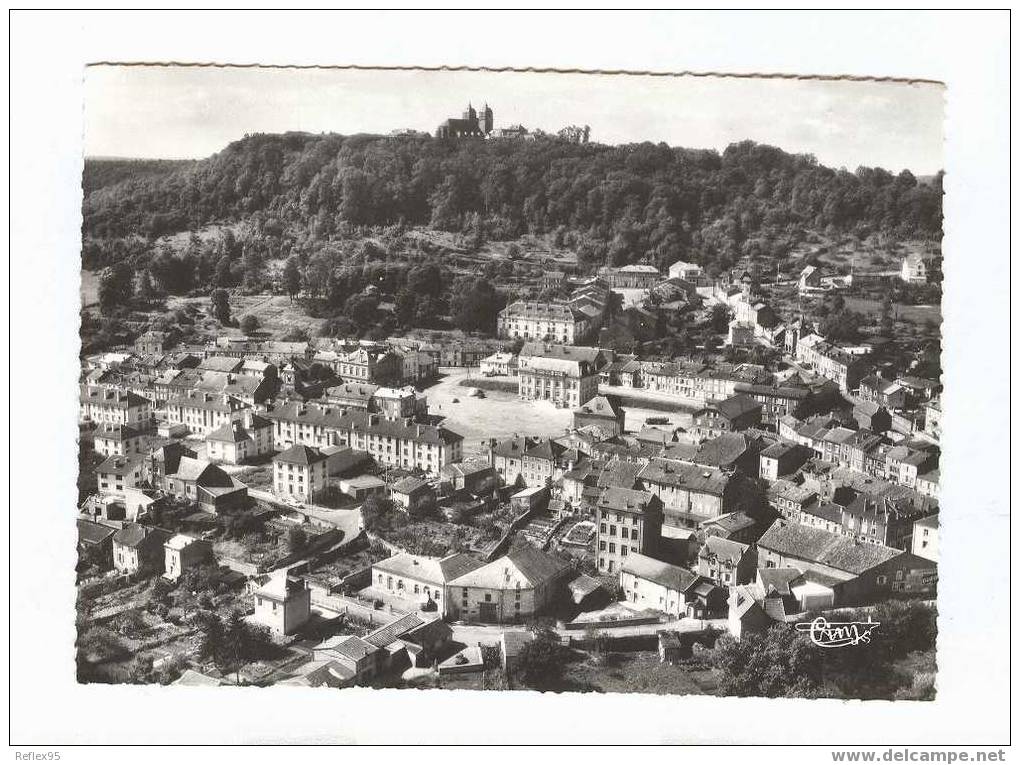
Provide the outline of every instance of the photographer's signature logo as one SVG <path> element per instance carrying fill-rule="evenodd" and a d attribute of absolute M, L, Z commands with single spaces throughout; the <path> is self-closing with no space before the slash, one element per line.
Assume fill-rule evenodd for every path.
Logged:
<path fill-rule="evenodd" d="M 873 621 L 869 615 L 867 622 L 830 622 L 824 617 L 819 616 L 810 622 L 796 623 L 796 629 L 801 632 L 807 632 L 813 643 L 820 647 L 827 648 L 854 646 L 860 644 L 867 644 L 871 642 L 871 632 L 881 624 Z"/>

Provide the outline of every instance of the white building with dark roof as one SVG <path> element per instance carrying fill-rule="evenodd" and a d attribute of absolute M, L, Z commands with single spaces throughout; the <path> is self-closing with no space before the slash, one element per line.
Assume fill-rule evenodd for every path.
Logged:
<path fill-rule="evenodd" d="M 444 617 L 449 616 L 449 606 L 445 594 L 445 589 L 448 582 L 483 566 L 482 562 L 464 553 L 454 553 L 441 558 L 412 555 L 408 553 L 399 553 L 372 565 L 372 590 L 414 602 L 421 608 L 431 600 L 439 614 Z"/>
<path fill-rule="evenodd" d="M 590 318 L 575 307 L 560 303 L 550 303 L 518 300 L 512 303 L 499 312 L 497 323 L 498 336 L 504 338 L 517 338 L 541 340 L 570 344 L 583 340 L 594 329 Z"/>
<path fill-rule="evenodd" d="M 447 609 L 450 618 L 491 623 L 511 623 L 549 611 L 574 571 L 569 563 L 558 557 L 527 545 L 522 545 L 500 558 L 449 580 L 446 587 Z"/>

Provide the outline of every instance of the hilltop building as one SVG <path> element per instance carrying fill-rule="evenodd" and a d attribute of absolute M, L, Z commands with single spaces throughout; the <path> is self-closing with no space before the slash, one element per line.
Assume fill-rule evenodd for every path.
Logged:
<path fill-rule="evenodd" d="M 437 128 L 435 134 L 436 138 L 445 138 L 486 137 L 493 132 L 493 111 L 486 103 L 480 112 L 475 110 L 470 102 L 460 118 L 450 118 L 441 123 Z"/>

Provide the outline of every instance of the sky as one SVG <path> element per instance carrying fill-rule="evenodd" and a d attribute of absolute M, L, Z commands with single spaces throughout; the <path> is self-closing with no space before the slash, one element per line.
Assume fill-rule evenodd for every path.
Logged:
<path fill-rule="evenodd" d="M 255 69 L 211 67 L 88 67 L 85 77 L 85 155 L 143 158 L 205 158 L 246 134 L 287 132 L 382 133 L 408 128 L 431 132 L 447 117 L 459 117 L 469 101 L 478 107 L 487 102 L 493 110 L 496 128 L 518 123 L 552 132 L 571 124 L 590 125 L 592 141 L 610 144 L 650 141 L 691 148 L 724 149 L 729 143 L 747 139 L 774 145 L 791 152 L 813 154 L 822 164 L 853 170 L 862 165 L 926 175 L 942 170 L 944 87 L 935 84 L 710 77 L 669 77 L 526 73 Z"/>

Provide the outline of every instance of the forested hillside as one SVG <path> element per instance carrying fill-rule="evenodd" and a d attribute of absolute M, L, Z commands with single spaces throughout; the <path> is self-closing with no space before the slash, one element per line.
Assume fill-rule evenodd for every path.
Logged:
<path fill-rule="evenodd" d="M 195 160 L 152 160 L 105 158 L 86 158 L 83 173 L 83 189 L 86 196 L 97 189 L 115 184 L 127 179 L 133 179 L 163 175 L 178 169 L 182 169 L 195 164 Z"/>
<path fill-rule="evenodd" d="M 425 225 L 448 231 L 478 231 L 486 239 L 512 239 L 525 232 L 569 235 L 582 264 L 622 264 L 646 259 L 660 265 L 682 258 L 724 268 L 743 256 L 766 259 L 787 252 L 809 230 L 866 235 L 880 230 L 898 237 L 941 238 L 941 177 L 922 185 L 907 171 L 895 176 L 884 170 L 863 168 L 850 172 L 822 167 L 812 158 L 749 142 L 731 145 L 722 154 L 647 143 L 621 146 L 579 145 L 548 138 L 535 141 L 442 141 L 429 138 L 287 134 L 249 136 L 205 160 L 160 174 L 146 172 L 111 185 L 93 182 L 84 204 L 84 236 L 100 240 L 135 235 L 152 239 L 164 234 L 197 229 L 211 222 L 257 219 L 260 227 L 304 248 L 343 234 L 349 227 L 396 224 Z M 130 170 L 119 166 L 106 175 Z"/>

